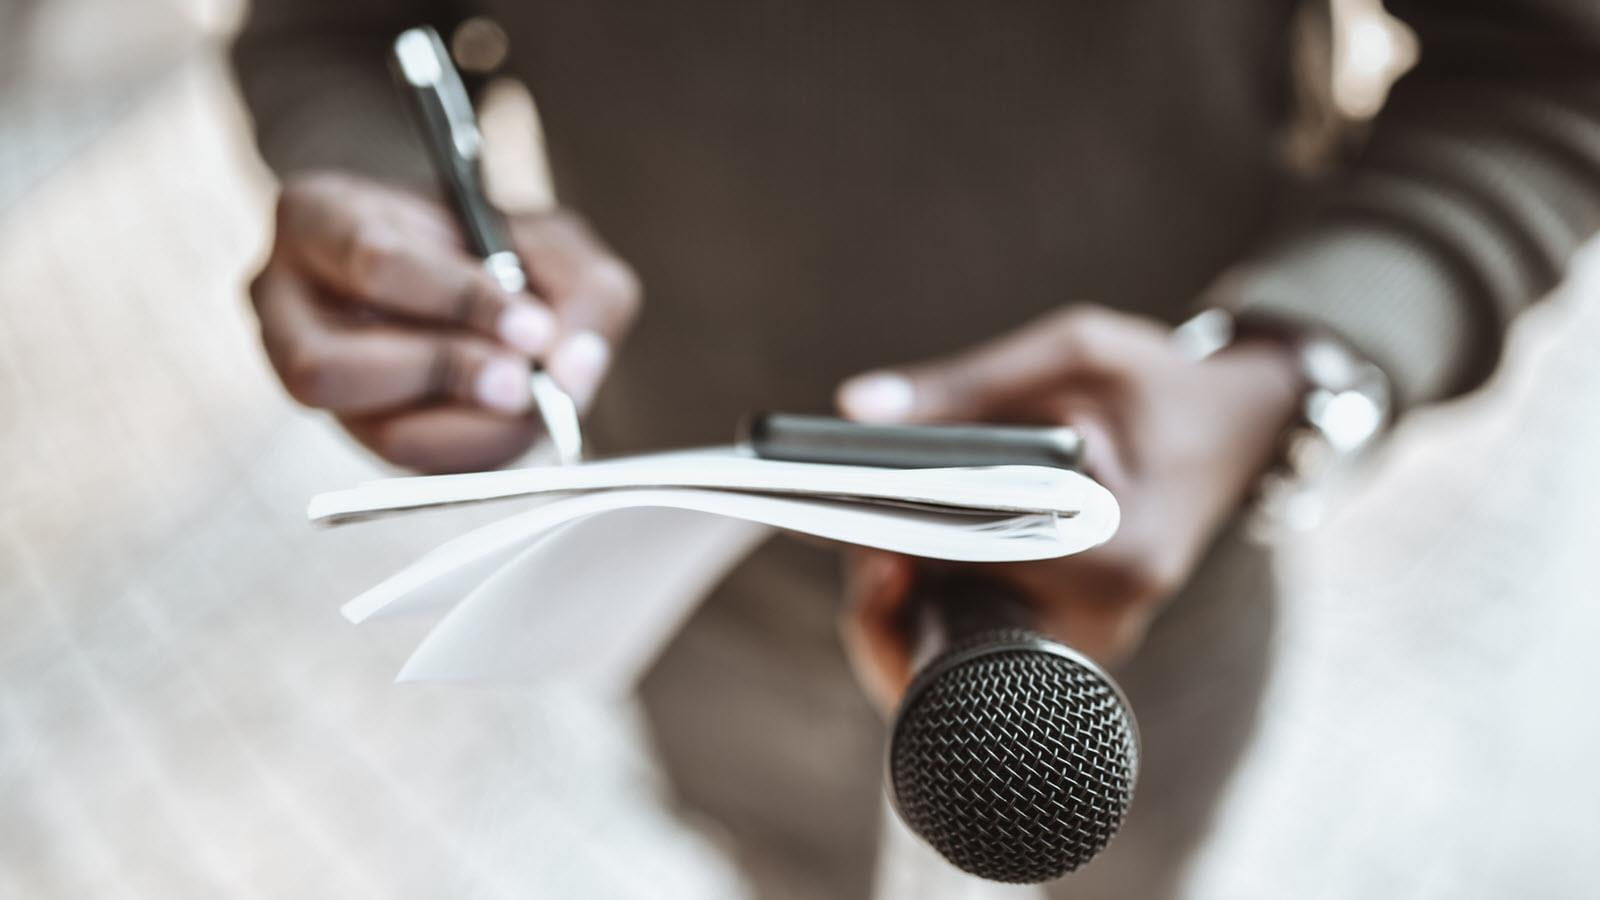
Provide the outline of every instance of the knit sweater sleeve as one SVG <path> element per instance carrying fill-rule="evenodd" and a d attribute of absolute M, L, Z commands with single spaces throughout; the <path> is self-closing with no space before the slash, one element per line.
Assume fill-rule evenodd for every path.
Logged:
<path fill-rule="evenodd" d="M 232 61 L 241 91 L 254 122 L 258 147 L 267 164 L 282 176 L 307 169 L 337 169 L 420 186 L 433 184 L 427 155 L 410 122 L 386 65 L 392 39 L 408 27 L 430 23 L 445 35 L 470 12 L 465 3 L 446 0 L 263 0 L 252 4 L 250 15 L 233 47 Z"/>
<path fill-rule="evenodd" d="M 1600 227 L 1600 4 L 1592 0 L 1390 0 L 1389 9 L 1416 30 L 1421 48 L 1420 63 L 1397 83 L 1360 157 L 1328 190 L 1311 221 L 1230 274 L 1223 304 L 1245 312 L 1324 329 L 1343 337 L 1389 373 L 1402 406 L 1455 396 L 1476 386 L 1494 369 L 1508 324 L 1519 311 L 1554 288 L 1575 250 Z"/>

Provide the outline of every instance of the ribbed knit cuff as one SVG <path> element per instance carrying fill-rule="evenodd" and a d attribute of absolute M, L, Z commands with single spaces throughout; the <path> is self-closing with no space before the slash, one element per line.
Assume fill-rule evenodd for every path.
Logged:
<path fill-rule="evenodd" d="M 1204 305 L 1224 308 L 1241 317 L 1256 316 L 1284 324 L 1325 331 L 1341 339 L 1384 371 L 1392 383 L 1397 409 L 1454 395 L 1474 386 L 1494 368 L 1497 341 L 1487 339 L 1494 328 L 1469 301 L 1459 275 L 1423 242 L 1384 226 L 1332 225 L 1285 243 L 1259 259 L 1228 271 L 1202 299 Z"/>

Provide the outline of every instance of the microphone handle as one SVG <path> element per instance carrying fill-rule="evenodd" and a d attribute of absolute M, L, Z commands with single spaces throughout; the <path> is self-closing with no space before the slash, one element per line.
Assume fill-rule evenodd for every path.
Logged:
<path fill-rule="evenodd" d="M 1029 607 L 1017 589 L 997 578 L 968 570 L 948 569 L 925 565 L 917 569 L 909 601 L 913 673 L 921 673 L 929 663 L 953 646 L 987 631 L 1034 632 Z"/>

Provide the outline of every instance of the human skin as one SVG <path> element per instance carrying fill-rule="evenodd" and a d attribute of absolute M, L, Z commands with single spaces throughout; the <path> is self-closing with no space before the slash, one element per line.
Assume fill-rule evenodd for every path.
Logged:
<path fill-rule="evenodd" d="M 430 473 L 493 468 L 521 455 L 542 433 L 527 390 L 526 369 L 537 360 L 584 406 L 595 392 L 642 299 L 633 271 L 569 212 L 523 215 L 509 220 L 512 242 L 529 273 L 530 290 L 513 296 L 500 289 L 467 250 L 449 211 L 422 195 L 355 176 L 314 172 L 287 179 L 279 202 L 272 254 L 250 288 L 267 354 L 290 394 L 308 406 L 329 410 L 357 440 L 392 463 Z M 1023 591 L 1042 630 L 1111 665 L 1133 654 L 1153 618 L 1182 584 L 1268 460 L 1303 388 L 1291 352 L 1274 340 L 1245 340 L 1200 363 L 1183 356 L 1161 323 L 1095 306 L 1073 306 L 945 359 L 864 374 L 841 385 L 837 399 L 842 415 L 872 422 L 1026 422 L 1071 424 L 1085 436 L 1085 471 L 1112 491 L 1123 511 L 1119 532 L 1104 546 L 1066 559 L 988 567 Z M 843 640 L 866 690 L 885 709 L 895 701 L 911 676 L 904 615 L 915 568 L 910 558 L 859 550 L 851 558 Z"/>
<path fill-rule="evenodd" d="M 1133 655 L 1154 618 L 1188 578 L 1216 534 L 1239 505 L 1272 456 L 1304 387 L 1289 347 L 1267 338 L 1241 341 L 1201 362 L 1185 357 L 1159 322 L 1094 306 L 1069 307 L 952 357 L 858 376 L 842 385 L 836 398 L 842 413 L 855 420 L 877 422 L 1028 422 L 1072 425 L 1084 435 L 1084 470 L 1112 492 L 1121 506 L 1121 526 L 1111 541 L 1088 552 L 1054 560 L 983 567 L 1021 590 L 1040 630 L 1111 666 Z M 905 607 L 915 575 L 912 559 L 884 552 L 862 550 L 847 562 L 848 601 L 841 625 L 845 646 L 867 692 L 885 711 L 896 702 L 911 678 Z"/>
<path fill-rule="evenodd" d="M 513 216 L 508 221 L 511 240 L 529 275 L 530 289 L 513 295 L 502 290 L 468 251 L 451 214 L 436 202 L 410 191 L 351 175 L 313 172 L 288 178 L 278 201 L 272 253 L 250 290 L 268 357 L 290 394 L 308 406 L 329 410 L 355 439 L 392 463 L 431 473 L 488 469 L 518 457 L 543 433 L 531 409 L 528 368 L 536 360 L 584 407 L 592 397 L 640 304 L 641 290 L 635 274 L 576 217 L 564 211 Z"/>

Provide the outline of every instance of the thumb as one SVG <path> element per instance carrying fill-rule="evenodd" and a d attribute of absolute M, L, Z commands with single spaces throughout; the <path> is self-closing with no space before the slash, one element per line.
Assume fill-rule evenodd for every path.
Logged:
<path fill-rule="evenodd" d="M 885 423 L 982 421 L 1028 400 L 1077 374 L 1103 366 L 1102 352 L 1084 337 L 1095 317 L 1078 309 L 1044 318 L 951 357 L 859 375 L 844 382 L 837 391 L 836 403 L 846 416 L 859 421 Z"/>

